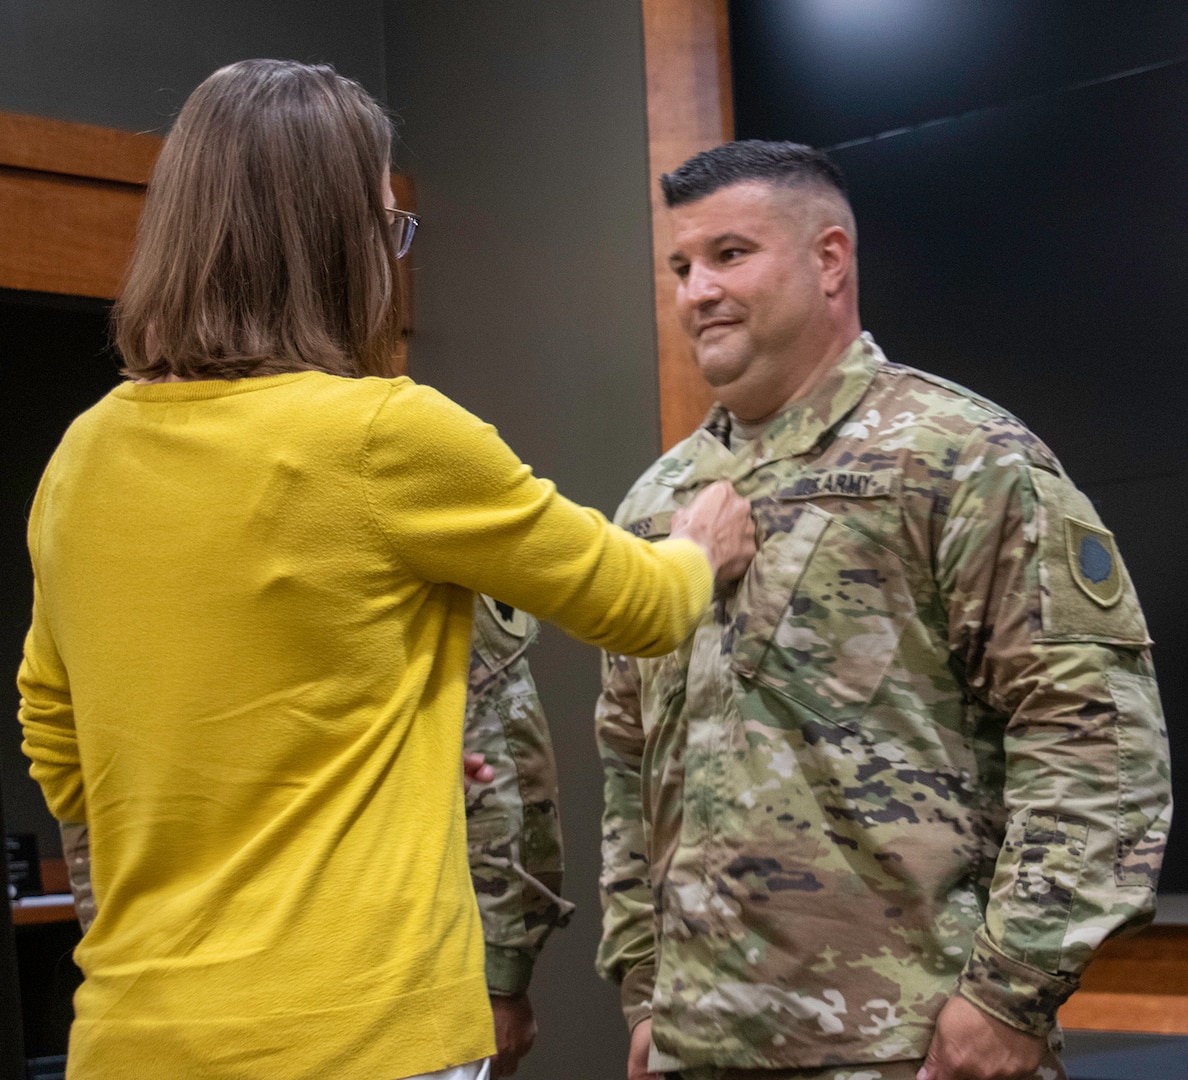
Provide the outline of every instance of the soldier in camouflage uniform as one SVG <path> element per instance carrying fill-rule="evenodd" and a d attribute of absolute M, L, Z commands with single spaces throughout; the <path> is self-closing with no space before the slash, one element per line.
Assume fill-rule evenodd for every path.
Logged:
<path fill-rule="evenodd" d="M 632 1038 L 630 1080 L 670 1075 L 690 1080 L 944 1080 L 1064 1076 L 1051 1048 L 1056 1011 L 1105 937 L 1149 918 L 1171 809 L 1166 738 L 1143 615 L 1111 535 L 1047 447 L 1010 414 L 957 385 L 887 360 L 858 323 L 853 221 L 836 168 L 824 156 L 794 144 L 737 143 L 700 155 L 663 180 L 673 219 L 678 311 L 719 402 L 701 428 L 654 463 L 627 495 L 616 521 L 642 537 L 665 537 L 674 512 L 706 484 L 726 477 L 752 503 L 760 551 L 739 585 L 719 592 L 695 633 L 677 652 L 652 661 L 607 656 L 596 727 L 605 768 L 602 975 L 619 984 Z"/>
<path fill-rule="evenodd" d="M 492 1080 L 513 1072 L 518 1058 L 530 1048 L 536 1028 L 526 993 L 536 957 L 551 931 L 568 923 L 574 905 L 560 896 L 562 877 L 562 842 L 558 810 L 557 773 L 549 731 L 525 654 L 540 629 L 535 617 L 485 596 L 477 596 L 463 743 L 467 753 L 482 753 L 496 775 L 490 784 L 473 784 L 467 794 L 466 814 L 471 876 L 479 906 L 486 948 L 486 976 L 495 1018 L 498 1054 L 493 1064 Z"/>
<path fill-rule="evenodd" d="M 526 994 L 535 960 L 552 929 L 566 925 L 574 905 L 561 897 L 562 851 L 557 799 L 557 773 L 549 732 L 525 655 L 540 628 L 534 617 L 484 596 L 475 597 L 471 660 L 464 732 L 464 751 L 482 754 L 494 773 L 492 782 L 469 787 L 466 809 L 471 873 L 481 916 L 486 948 L 486 971 L 496 1029 L 498 1053 L 493 1062 L 492 1079 L 510 1075 L 531 1046 L 537 1026 Z M 97 914 L 90 881 L 88 830 L 84 824 L 62 825 L 63 848 L 79 918 L 85 932 Z"/>

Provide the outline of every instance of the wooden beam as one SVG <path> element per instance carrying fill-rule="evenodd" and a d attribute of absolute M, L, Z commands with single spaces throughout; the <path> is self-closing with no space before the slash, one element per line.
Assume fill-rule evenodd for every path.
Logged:
<path fill-rule="evenodd" d="M 0 113 L 0 287 L 111 299 L 118 295 L 133 246 L 147 181 L 163 140 L 159 137 L 17 114 Z"/>
<path fill-rule="evenodd" d="M 136 225 L 143 207 L 143 190 L 130 185 L 80 179 L 72 176 L 0 167 L 0 287 L 111 299 L 118 295 L 134 243 Z"/>
<path fill-rule="evenodd" d="M 150 174 L 164 140 L 160 137 L 18 114 L 0 113 L 0 288 L 114 299 L 122 287 Z M 413 295 L 409 268 L 402 264 L 399 286 L 403 302 L 405 338 L 412 331 Z M 415 188 L 411 177 L 397 174 L 391 180 L 398 206 L 415 210 Z M 399 371 L 406 370 L 406 348 L 398 361 Z"/>
<path fill-rule="evenodd" d="M 136 185 L 142 188 L 146 185 L 163 140 L 159 135 L 145 133 L 139 134 L 112 129 L 18 114 L 0 113 L 0 165 L 23 169 Z"/>
<path fill-rule="evenodd" d="M 665 450 L 694 430 L 713 401 L 712 391 L 699 374 L 674 311 L 674 279 L 666 261 L 670 250 L 669 220 L 658 185 L 659 176 L 698 152 L 733 138 L 733 113 L 726 0 L 643 0 L 650 181 L 662 444 Z"/>

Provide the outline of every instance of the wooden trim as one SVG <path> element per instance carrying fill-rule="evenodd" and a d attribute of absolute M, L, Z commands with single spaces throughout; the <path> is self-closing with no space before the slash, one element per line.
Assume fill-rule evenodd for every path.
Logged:
<path fill-rule="evenodd" d="M 64 899 L 53 904 L 39 904 L 35 906 L 24 906 L 23 901 L 13 901 L 11 914 L 14 927 L 18 927 L 77 921 L 77 915 L 72 899 Z"/>
<path fill-rule="evenodd" d="M 146 185 L 163 141 L 159 135 L 138 134 L 112 129 L 10 113 L 0 113 L 0 165 L 17 168 L 130 184 L 142 188 Z"/>
<path fill-rule="evenodd" d="M 733 113 L 726 0 L 642 0 L 643 13 L 649 141 L 649 177 L 652 212 L 653 251 L 662 444 L 665 450 L 697 428 L 714 397 L 699 374 L 674 311 L 674 280 L 667 264 L 670 242 L 668 215 L 658 188 L 659 176 L 698 152 L 733 138 Z"/>
<path fill-rule="evenodd" d="M 1080 988 L 1059 1011 L 1060 1022 L 1064 1028 L 1188 1035 L 1188 926 L 1159 925 L 1148 927 L 1136 934 L 1107 942 L 1084 973 Z"/>
<path fill-rule="evenodd" d="M 163 142 L 162 137 L 10 113 L 0 113 L 0 288 L 114 299 L 122 286 L 150 174 Z M 401 207 L 415 208 L 415 187 L 411 177 L 397 174 L 392 177 L 393 192 Z M 403 263 L 400 278 L 406 336 L 411 333 L 413 313 L 412 281 Z M 407 368 L 404 355 L 399 362 L 401 372 Z"/>
<path fill-rule="evenodd" d="M 415 183 L 412 177 L 406 174 L 394 173 L 391 177 L 391 184 L 393 195 L 396 201 L 395 205 L 402 209 L 416 211 L 416 200 Z"/>
<path fill-rule="evenodd" d="M 134 244 L 136 225 L 143 206 L 143 190 L 123 184 L 85 180 L 71 176 L 0 167 L 0 287 L 89 297 L 114 298 L 119 291 Z"/>
<path fill-rule="evenodd" d="M 1080 1030 L 1179 1035 L 1188 1035 L 1188 997 L 1132 993 L 1112 993 L 1106 994 L 1078 991 L 1060 1011 L 1060 1023 L 1067 1030 Z"/>
<path fill-rule="evenodd" d="M 147 180 L 163 140 L 159 137 L 17 114 L 0 113 L 0 287 L 111 299 L 119 292 L 133 247 Z"/>

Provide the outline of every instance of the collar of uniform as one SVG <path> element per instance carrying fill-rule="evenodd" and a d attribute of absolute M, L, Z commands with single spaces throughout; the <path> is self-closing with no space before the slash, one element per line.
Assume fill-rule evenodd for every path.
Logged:
<path fill-rule="evenodd" d="M 698 487 L 722 479 L 734 480 L 739 460 L 707 427 L 715 422 L 721 407 L 716 405 L 705 423 L 684 442 L 659 461 L 655 467 L 654 482 L 679 491 Z M 727 426 L 730 421 L 725 417 Z"/>
<path fill-rule="evenodd" d="M 751 457 L 749 471 L 771 462 L 808 453 L 820 440 L 823 435 L 842 421 L 861 401 L 885 358 L 871 336 L 864 331 L 846 349 L 805 398 L 794 402 L 774 418 L 771 422 L 739 457 Z"/>
<path fill-rule="evenodd" d="M 737 454 L 732 454 L 727 446 L 731 422 L 727 410 L 720 404 L 715 405 L 701 426 L 691 438 L 691 445 L 678 461 L 669 461 L 657 479 L 662 484 L 677 489 L 685 489 L 720 479 L 740 481 L 762 466 L 787 458 L 805 454 L 816 445 L 824 434 L 842 421 L 861 401 L 885 358 L 871 336 L 864 331 L 841 355 L 832 367 L 805 398 L 795 402 L 776 416 L 763 432 Z"/>

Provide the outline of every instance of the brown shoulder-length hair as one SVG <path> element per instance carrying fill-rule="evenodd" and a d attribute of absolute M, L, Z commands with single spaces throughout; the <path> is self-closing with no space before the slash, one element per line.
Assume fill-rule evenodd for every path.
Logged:
<path fill-rule="evenodd" d="M 391 152 L 392 128 L 384 112 L 359 84 L 326 67 L 274 60 L 247 60 L 217 70 L 193 92 L 181 110 L 153 171 L 127 280 L 114 312 L 115 337 L 129 377 L 235 378 L 312 369 L 346 376 L 389 375 L 399 339 L 395 252 L 383 208 L 391 194 L 382 190 Z"/>

